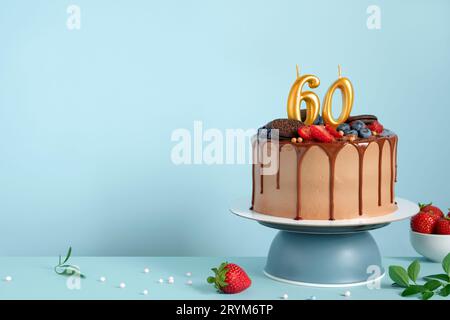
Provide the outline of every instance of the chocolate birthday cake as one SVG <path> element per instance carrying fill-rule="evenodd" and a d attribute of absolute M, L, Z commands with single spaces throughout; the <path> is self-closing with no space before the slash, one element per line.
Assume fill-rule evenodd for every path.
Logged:
<path fill-rule="evenodd" d="M 313 76 L 309 75 L 300 78 L 299 74 L 288 99 L 288 119 L 275 119 L 262 127 L 253 143 L 252 188 L 252 210 L 259 213 L 291 219 L 322 220 L 351 219 L 384 215 L 394 212 L 397 207 L 395 200 L 395 186 L 397 171 L 396 159 L 398 138 L 392 131 L 385 129 L 375 115 L 350 116 L 353 100 L 353 88 L 348 79 L 340 77 L 330 88 L 325 99 L 323 116 L 318 115 L 318 106 L 306 98 L 307 109 L 299 111 L 299 107 L 303 96 L 302 87 L 306 82 L 313 88 L 318 86 Z M 343 110 L 338 120 L 333 119 L 331 112 L 330 97 L 336 89 L 341 89 L 343 97 Z"/>

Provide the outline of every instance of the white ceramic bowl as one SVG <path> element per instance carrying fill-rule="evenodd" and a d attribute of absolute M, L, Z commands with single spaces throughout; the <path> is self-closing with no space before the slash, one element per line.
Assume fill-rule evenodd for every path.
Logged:
<path fill-rule="evenodd" d="M 410 240 L 413 247 L 418 253 L 430 260 L 437 262 L 441 262 L 446 255 L 450 253 L 450 235 L 425 234 L 416 232 L 410 230 Z"/>

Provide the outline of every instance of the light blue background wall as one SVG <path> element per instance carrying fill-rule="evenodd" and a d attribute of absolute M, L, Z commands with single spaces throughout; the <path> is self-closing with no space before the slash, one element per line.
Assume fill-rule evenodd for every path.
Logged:
<path fill-rule="evenodd" d="M 395 129 L 400 137 L 398 194 L 414 201 L 432 201 L 446 208 L 450 206 L 448 162 L 450 158 L 448 142 L 450 63 L 450 2 L 445 1 L 114 1 L 1 1 L 0 10 L 0 255 L 55 255 L 71 244 L 78 255 L 265 255 L 274 232 L 255 223 L 234 217 L 227 211 L 231 200 L 251 193 L 251 175 L 249 165 L 175 166 L 170 159 L 172 131 L 177 128 L 192 128 L 194 120 L 202 120 L 205 128 L 255 128 L 277 117 L 285 117 L 286 96 L 294 78 L 294 64 L 299 63 L 305 71 L 318 75 L 323 83 L 316 91 L 321 98 L 336 76 L 336 65 L 341 64 L 357 91 L 353 114 L 375 113 L 388 128 Z M 407 220 L 374 232 L 385 255 L 405 255 L 413 253 L 408 240 L 408 224 Z M 70 31 L 66 28 L 67 6 L 72 3 L 81 6 L 81 31 Z M 366 8 L 372 4 L 380 5 L 382 17 L 381 30 L 368 30 Z"/>

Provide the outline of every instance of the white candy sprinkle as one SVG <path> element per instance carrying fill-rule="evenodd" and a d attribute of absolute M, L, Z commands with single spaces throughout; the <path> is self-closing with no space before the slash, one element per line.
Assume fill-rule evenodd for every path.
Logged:
<path fill-rule="evenodd" d="M 5 279 L 5 281 L 9 282 L 12 281 L 12 277 L 10 276 L 6 276 Z"/>
<path fill-rule="evenodd" d="M 168 279 L 168 283 L 173 284 L 174 282 L 174 277 L 170 276 Z"/>
<path fill-rule="evenodd" d="M 146 289 L 144 290 L 143 290 L 142 294 L 144 295 L 148 295 L 148 290 Z"/>
<path fill-rule="evenodd" d="M 122 281 L 119 285 L 119 287 L 123 289 L 124 288 L 126 287 L 126 284 L 123 282 Z"/>
<path fill-rule="evenodd" d="M 351 292 L 347 290 L 347 291 L 344 292 L 344 296 L 346 297 L 350 297 L 351 296 Z"/>
<path fill-rule="evenodd" d="M 187 283 L 187 285 L 192 285 L 193 281 L 192 283 L 192 280 L 188 280 Z"/>
<path fill-rule="evenodd" d="M 316 300 L 316 296 L 312 296 L 308 299 L 311 300 Z"/>
<path fill-rule="evenodd" d="M 144 267 L 144 273 L 149 273 L 150 271 L 150 269 L 146 267 L 145 269 Z"/>
<path fill-rule="evenodd" d="M 102 276 L 99 278 L 100 283 L 101 282 L 105 282 L 106 281 L 106 277 Z"/>
<path fill-rule="evenodd" d="M 192 275 L 192 273 L 191 272 L 187 272 L 186 275 L 187 277 L 191 277 Z"/>
<path fill-rule="evenodd" d="M 285 300 L 289 299 L 288 298 L 288 294 L 284 293 L 286 294 L 283 294 L 282 298 Z"/>
<path fill-rule="evenodd" d="M 164 281 L 162 278 L 158 280 L 159 283 L 163 283 Z"/>

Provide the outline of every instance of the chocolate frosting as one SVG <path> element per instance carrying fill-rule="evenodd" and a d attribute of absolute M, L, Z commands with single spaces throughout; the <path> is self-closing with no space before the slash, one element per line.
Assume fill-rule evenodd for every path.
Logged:
<path fill-rule="evenodd" d="M 359 185 L 358 189 L 359 197 L 359 215 L 362 215 L 363 201 L 362 189 L 363 181 L 363 171 L 364 155 L 367 148 L 371 142 L 377 143 L 379 147 L 378 182 L 378 205 L 381 206 L 381 185 L 382 169 L 383 149 L 384 143 L 388 142 L 390 146 L 391 171 L 390 192 L 390 202 L 394 203 L 394 184 L 397 180 L 397 170 L 395 170 L 395 178 L 393 171 L 397 166 L 396 158 L 394 160 L 394 152 L 398 139 L 393 132 L 386 130 L 382 135 L 376 136 L 372 136 L 366 139 L 359 139 L 352 141 L 340 139 L 332 143 L 323 143 L 311 141 L 300 143 L 293 143 L 284 139 L 279 141 L 279 154 L 281 153 L 281 149 L 285 144 L 290 144 L 295 148 L 297 156 L 297 189 L 296 220 L 302 219 L 301 212 L 301 192 L 299 192 L 301 187 L 301 166 L 305 153 L 313 146 L 317 146 L 324 150 L 328 157 L 330 168 L 330 178 L 329 185 L 330 191 L 329 216 L 329 220 L 334 220 L 334 193 L 335 171 L 335 164 L 337 156 L 340 150 L 348 144 L 354 145 L 358 152 L 359 156 Z M 255 164 L 253 164 L 252 173 L 253 188 L 252 195 L 252 210 L 254 203 L 255 181 Z M 260 174 L 260 192 L 263 193 L 264 176 Z M 277 189 L 280 189 L 280 165 L 277 174 Z M 259 149 L 259 140 L 257 140 L 258 147 Z"/>

